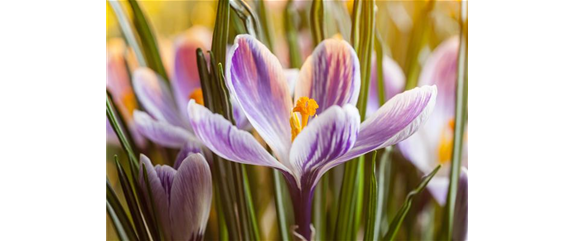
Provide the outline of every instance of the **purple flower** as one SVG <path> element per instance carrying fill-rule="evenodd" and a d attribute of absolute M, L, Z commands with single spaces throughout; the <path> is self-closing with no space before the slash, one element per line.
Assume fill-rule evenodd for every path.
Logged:
<path fill-rule="evenodd" d="M 251 124 L 271 149 L 275 157 L 266 151 L 250 133 L 239 129 L 221 116 L 192 101 L 187 105 L 191 125 L 197 136 L 211 150 L 225 159 L 240 163 L 273 167 L 281 171 L 289 184 L 290 191 L 294 206 L 298 233 L 309 240 L 311 235 L 311 203 L 314 189 L 321 176 L 332 168 L 354 158 L 374 150 L 398 143 L 413 134 L 431 112 L 435 101 L 436 87 L 424 86 L 395 96 L 363 123 L 355 106 L 359 95 L 360 83 L 359 63 L 355 52 L 349 44 L 343 40 L 329 39 L 320 43 L 302 67 L 295 88 L 295 104 L 291 98 L 284 74 L 277 58 L 261 43 L 249 35 L 238 35 L 228 56 L 226 74 L 226 83 L 231 95 L 235 98 Z"/>
<path fill-rule="evenodd" d="M 449 181 L 449 174 L 452 150 L 452 146 L 454 131 L 455 99 L 455 92 L 459 39 L 456 37 L 452 37 L 439 45 L 430 56 L 423 67 L 419 81 L 419 85 L 436 85 L 440 94 L 436 97 L 436 106 L 433 112 L 429 117 L 427 123 L 420 128 L 420 130 L 404 141 L 398 144 L 399 148 L 405 157 L 424 173 L 431 171 L 436 165 L 441 164 L 444 166 L 430 182 L 428 186 L 430 192 L 440 205 L 444 205 L 448 191 Z M 467 163 L 467 158 L 466 145 L 465 143 L 463 154 L 463 170 L 466 171 Z"/>
<path fill-rule="evenodd" d="M 107 44 L 107 81 L 106 86 L 112 95 L 113 100 L 116 104 L 118 108 L 118 114 L 122 116 L 126 122 L 127 129 L 132 135 L 136 145 L 144 148 L 146 143 L 144 137 L 137 132 L 135 122 L 134 124 L 133 112 L 137 106 L 135 96 L 130 84 L 124 56 L 126 49 L 124 42 L 120 39 L 112 39 Z M 107 141 L 112 144 L 119 145 L 119 141 L 108 119 L 106 117 L 106 127 Z"/>
<path fill-rule="evenodd" d="M 209 167 L 203 156 L 199 154 L 189 154 L 184 158 L 176 161 L 176 169 L 165 165 L 159 165 L 153 166 L 149 158 L 142 154 L 140 157 L 140 166 L 139 181 L 140 186 L 144 192 L 150 213 L 154 210 L 158 218 L 165 240 L 202 240 L 209 215 L 212 196 L 212 181 Z M 152 193 L 153 201 L 149 198 L 147 186 L 145 179 L 143 166 L 145 166 L 149 183 L 149 189 Z M 151 207 L 153 202 L 154 208 Z"/>
<path fill-rule="evenodd" d="M 210 47 L 210 41 L 211 35 L 209 31 L 201 27 L 195 27 L 182 34 L 175 42 L 175 61 L 172 75 L 171 90 L 163 79 L 149 68 L 139 68 L 133 74 L 133 81 L 135 93 L 146 111 L 134 111 L 135 123 L 139 132 L 152 141 L 162 146 L 173 148 L 180 148 L 186 145 L 201 147 L 201 142 L 196 139 L 187 120 L 187 113 L 186 106 L 189 100 L 193 99 L 198 103 L 203 103 L 203 96 L 197 67 L 196 52 L 197 48 L 205 49 Z M 235 109 L 234 113 L 239 126 L 244 127 L 247 122 L 241 112 Z M 206 154 L 208 161 L 210 156 Z"/>
<path fill-rule="evenodd" d="M 385 100 L 386 101 L 398 94 L 404 91 L 405 83 L 406 78 L 400 66 L 391 58 L 385 55 L 383 58 L 383 68 Z M 379 100 L 378 81 L 377 77 L 378 77 L 376 62 L 376 58 L 372 59 L 371 77 L 366 115 L 370 116 L 380 107 Z"/>

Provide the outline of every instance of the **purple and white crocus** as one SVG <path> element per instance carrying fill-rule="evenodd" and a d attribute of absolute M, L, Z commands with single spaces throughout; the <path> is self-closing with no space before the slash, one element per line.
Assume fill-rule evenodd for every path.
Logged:
<path fill-rule="evenodd" d="M 186 147 L 198 150 L 202 145 L 195 137 L 187 119 L 187 104 L 190 99 L 194 99 L 198 103 L 203 103 L 203 95 L 197 65 L 196 50 L 199 48 L 206 49 L 210 48 L 211 36 L 210 31 L 202 27 L 193 27 L 177 38 L 175 42 L 175 58 L 170 89 L 165 80 L 149 68 L 142 67 L 133 72 L 134 91 L 146 112 L 134 110 L 134 119 L 139 132 L 153 142 L 165 147 L 174 148 Z M 239 126 L 244 127 L 242 123 L 247 122 L 238 108 L 234 108 L 234 113 Z M 208 161 L 210 156 L 205 152 Z"/>
<path fill-rule="evenodd" d="M 212 181 L 209 166 L 203 156 L 199 154 L 190 154 L 183 158 L 179 157 L 176 161 L 175 169 L 169 166 L 163 165 L 159 165 L 153 166 L 149 158 L 142 154 L 140 157 L 140 163 L 139 184 L 145 195 L 148 209 L 152 214 L 154 210 L 157 215 L 162 233 L 165 240 L 202 240 L 209 215 L 212 197 Z M 148 184 L 153 198 L 151 199 L 147 190 Z M 148 183 L 145 182 L 144 167 L 147 174 Z"/>
<path fill-rule="evenodd" d="M 351 46 L 343 40 L 329 39 L 320 43 L 302 67 L 295 88 L 295 102 L 291 98 L 282 68 L 277 58 L 259 41 L 248 35 L 238 35 L 228 56 L 226 70 L 226 83 L 231 95 L 235 98 L 253 127 L 272 150 L 274 156 L 264 149 L 251 134 L 234 126 L 220 115 L 212 113 L 206 108 L 190 100 L 188 111 L 191 125 L 197 137 L 212 151 L 222 157 L 234 162 L 272 167 L 282 172 L 288 184 L 294 207 L 297 228 L 296 232 L 307 240 L 311 240 L 311 206 L 314 189 L 321 176 L 332 168 L 354 158 L 377 149 L 396 144 L 413 134 L 432 112 L 437 92 L 435 86 L 424 86 L 396 95 L 361 124 L 359 113 L 355 105 L 358 99 L 360 84 L 359 62 L 355 52 Z"/>

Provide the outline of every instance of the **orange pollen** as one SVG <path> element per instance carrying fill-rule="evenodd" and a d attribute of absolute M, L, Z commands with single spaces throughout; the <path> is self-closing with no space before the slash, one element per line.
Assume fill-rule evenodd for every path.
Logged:
<path fill-rule="evenodd" d="M 303 128 L 307 126 L 308 122 L 310 116 L 314 116 L 318 107 L 319 107 L 317 103 L 314 99 L 306 97 L 300 97 L 297 101 L 295 106 L 292 111 L 290 119 L 290 123 L 292 132 L 292 142 L 297 135 L 301 132 Z M 298 115 L 294 112 L 299 112 L 301 116 L 301 120 L 300 122 Z"/>
<path fill-rule="evenodd" d="M 438 159 L 439 163 L 444 164 L 450 161 L 452 156 L 453 143 L 454 123 L 454 119 L 451 119 L 443 129 L 443 131 L 440 138 L 437 153 L 438 151 Z"/>
<path fill-rule="evenodd" d="M 128 111 L 128 115 L 131 116 L 133 112 L 137 107 L 137 104 L 135 96 L 133 92 L 129 92 L 124 95 L 122 99 L 122 103 L 127 111 Z"/>
<path fill-rule="evenodd" d="M 201 88 L 195 88 L 189 95 L 189 99 L 194 99 L 197 104 L 204 105 L 204 101 L 203 97 L 202 90 Z"/>

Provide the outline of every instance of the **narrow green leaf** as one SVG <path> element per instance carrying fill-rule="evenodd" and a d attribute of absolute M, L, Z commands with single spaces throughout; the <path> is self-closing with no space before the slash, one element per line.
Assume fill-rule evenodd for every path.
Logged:
<path fill-rule="evenodd" d="M 378 196 L 377 192 L 376 163 L 377 151 L 373 152 L 373 157 L 371 161 L 372 170 L 369 187 L 369 193 L 368 210 L 365 225 L 366 232 L 365 235 L 364 240 L 374 240 L 375 229 L 375 225 L 376 211 L 378 200 L 377 202 Z"/>
<path fill-rule="evenodd" d="M 275 195 L 275 204 L 277 215 L 280 234 L 281 240 L 292 240 L 289 234 L 289 230 L 286 217 L 285 208 L 284 197 L 281 188 L 281 184 L 282 180 L 280 176 L 281 175 L 278 171 L 274 169 L 273 172 L 274 189 Z"/>
<path fill-rule="evenodd" d="M 161 59 L 157 42 L 154 34 L 151 28 L 145 15 L 136 0 L 128 0 L 128 2 L 131 7 L 133 15 L 133 22 L 136 30 L 140 38 L 141 43 L 144 55 L 146 59 L 149 68 L 150 68 L 160 75 L 166 82 L 169 82 L 168 79 L 167 73 Z M 168 87 L 172 86 L 168 83 Z"/>
<path fill-rule="evenodd" d="M 135 197 L 134 193 L 132 189 L 132 186 L 121 165 L 118 160 L 118 156 L 115 154 L 115 162 L 118 175 L 119 179 L 126 201 L 129 210 L 136 230 L 139 238 L 142 240 L 150 240 L 143 220 L 141 214 L 139 210 L 140 209 Z"/>
<path fill-rule="evenodd" d="M 109 216 L 113 218 L 117 219 L 118 223 L 121 228 L 117 228 L 116 230 L 123 230 L 128 240 L 137 240 L 137 236 L 134 230 L 131 222 L 129 218 L 121 204 L 117 196 L 108 180 L 106 180 L 106 198 L 108 203 L 110 207 L 113 211 L 114 216 L 112 217 L 111 212 Z"/>
<path fill-rule="evenodd" d="M 217 12 L 212 41 L 212 49 L 213 55 L 211 56 L 215 63 L 222 63 L 223 67 L 225 67 L 226 53 L 228 34 L 229 24 L 230 2 L 229 0 L 222 0 L 218 2 Z M 218 73 L 218 71 L 214 71 L 214 73 Z"/>
<path fill-rule="evenodd" d="M 380 237 L 383 215 L 385 211 L 383 206 L 387 204 L 388 188 L 390 181 L 390 159 L 392 151 L 392 147 L 386 147 L 383 155 L 381 159 L 381 163 L 379 165 L 378 175 L 377 194 L 377 201 L 375 213 L 375 217 L 373 235 L 373 240 L 379 240 L 379 235 Z"/>
<path fill-rule="evenodd" d="M 117 113 L 115 109 L 113 108 L 114 104 L 112 104 L 113 100 L 110 95 L 109 91 L 107 92 L 106 107 L 106 113 L 109 120 L 117 136 L 120 141 L 121 146 L 128 156 L 130 161 L 137 167 L 138 162 L 136 157 L 130 144 L 126 137 L 125 133 L 118 121 L 118 119 L 115 113 Z M 137 172 L 140 169 L 136 169 Z"/>
<path fill-rule="evenodd" d="M 405 90 L 411 89 L 417 86 L 418 82 L 418 77 L 420 70 L 420 66 L 418 61 L 420 52 L 423 47 L 428 41 L 429 37 L 431 33 L 431 29 L 430 25 L 432 22 L 429 18 L 430 13 L 434 7 L 434 1 L 429 1 L 425 4 L 427 4 L 418 15 L 413 25 L 413 31 L 412 29 L 410 40 L 408 44 L 409 48 L 407 50 L 405 65 L 405 69 L 407 77 L 405 85 Z"/>
<path fill-rule="evenodd" d="M 467 86 L 466 79 L 467 53 L 468 49 L 467 40 L 467 26 L 466 13 L 467 3 L 463 1 L 461 4 L 461 16 L 460 23 L 461 27 L 460 42 L 458 57 L 457 75 L 456 94 L 455 122 L 452 155 L 452 163 L 450 171 L 450 178 L 449 185 L 446 208 L 447 213 L 446 217 L 447 233 L 447 240 L 452 240 L 453 235 L 455 205 L 461 168 L 463 147 L 463 141 L 467 111 L 467 103 L 465 94 Z"/>
<path fill-rule="evenodd" d="M 250 218 L 250 224 L 251 228 L 252 236 L 254 240 L 260 240 L 258 223 L 254 209 L 253 204 L 249 182 L 244 165 L 240 165 L 241 169 L 243 178 L 243 185 L 245 188 L 245 195 L 246 203 L 248 210 Z"/>
<path fill-rule="evenodd" d="M 285 8 L 284 12 L 285 20 L 284 19 L 285 33 L 287 38 L 287 42 L 289 47 L 289 59 L 291 68 L 300 68 L 302 64 L 302 59 L 298 41 L 298 33 L 294 23 L 295 19 L 296 11 L 293 6 L 293 1 L 289 0 Z"/>
<path fill-rule="evenodd" d="M 375 42 L 374 42 L 376 57 L 377 75 L 377 79 L 379 98 L 379 105 L 382 106 L 385 102 L 385 87 L 384 74 L 383 61 L 384 57 L 382 37 L 381 38 L 380 32 L 375 29 Z"/>
<path fill-rule="evenodd" d="M 117 215 L 110 204 L 108 200 L 106 200 L 106 202 L 107 212 L 111 220 L 115 230 L 118 236 L 121 241 L 125 241 L 129 240 L 125 230 L 124 229 L 122 224 Z"/>
<path fill-rule="evenodd" d="M 265 5 L 265 1 L 257 1 L 258 5 L 258 10 L 260 18 L 260 25 L 262 28 L 262 34 L 264 37 L 263 41 L 267 47 L 272 51 L 270 52 L 274 52 L 274 46 L 273 41 L 274 43 L 273 35 L 274 37 L 273 31 L 272 24 L 269 20 L 269 18 L 267 15 L 267 10 Z"/>
<path fill-rule="evenodd" d="M 108 0 L 108 2 L 113 9 L 121 29 L 124 37 L 129 45 L 133 49 L 137 59 L 138 63 L 142 66 L 147 66 L 147 61 L 146 61 L 143 53 L 139 43 L 137 39 L 131 24 L 121 5 L 121 1 L 112 1 Z"/>
<path fill-rule="evenodd" d="M 323 0 L 313 0 L 311 7 L 311 30 L 315 46 L 319 44 L 325 37 L 325 33 L 323 24 L 324 14 L 323 4 Z"/>
<path fill-rule="evenodd" d="M 256 15 L 253 12 L 249 5 L 242 0 L 230 0 L 230 4 L 231 8 L 239 17 L 243 21 L 245 29 L 248 33 L 258 39 L 262 32 L 259 22 Z"/>
<path fill-rule="evenodd" d="M 435 175 L 441 167 L 439 164 L 432 172 L 424 177 L 417 187 L 408 194 L 405 201 L 391 223 L 389 229 L 382 240 L 394 240 L 395 237 L 400 227 L 412 204 L 412 201 L 415 195 L 419 194 L 427 185 L 430 181 Z"/>

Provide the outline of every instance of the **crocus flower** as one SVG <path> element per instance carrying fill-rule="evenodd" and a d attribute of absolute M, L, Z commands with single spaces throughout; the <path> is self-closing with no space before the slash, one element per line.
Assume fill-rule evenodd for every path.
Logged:
<path fill-rule="evenodd" d="M 139 182 L 140 186 L 144 192 L 150 213 L 154 210 L 158 217 L 165 240 L 202 240 L 209 215 L 212 196 L 212 181 L 209 167 L 203 156 L 199 154 L 190 154 L 183 158 L 176 159 L 176 169 L 165 165 L 159 165 L 153 166 L 149 158 L 142 154 L 140 157 L 140 165 Z M 145 179 L 143 166 L 145 166 L 150 190 L 153 198 L 150 199 Z M 154 208 L 151 207 L 153 202 Z"/>
<path fill-rule="evenodd" d="M 282 172 L 288 184 L 293 202 L 298 233 L 309 241 L 311 237 L 311 203 L 315 186 L 324 173 L 334 167 L 371 151 L 397 143 L 414 133 L 432 111 L 436 94 L 436 87 L 427 86 L 411 90 L 394 97 L 369 118 L 361 124 L 359 113 L 355 105 L 359 96 L 360 82 L 359 63 L 355 52 L 351 46 L 343 40 L 329 39 L 320 43 L 302 67 L 295 89 L 295 103 L 291 98 L 282 68 L 277 58 L 261 43 L 249 35 L 238 35 L 228 56 L 226 68 L 226 83 L 231 95 L 236 98 L 239 105 L 253 127 L 272 150 L 275 158 L 261 146 L 251 134 L 234 126 L 220 115 L 212 113 L 206 108 L 191 101 L 187 107 L 192 127 L 196 134 L 210 150 L 222 157 L 234 162 L 272 167 Z"/>
<path fill-rule="evenodd" d="M 131 86 L 124 56 L 126 49 L 124 42 L 120 39 L 111 39 L 107 44 L 107 88 L 112 95 L 113 101 L 117 104 L 119 114 L 123 117 L 126 122 L 127 128 L 133 136 L 135 144 L 143 148 L 145 144 L 145 139 L 136 130 L 133 115 L 133 111 L 137 108 L 137 104 L 134 93 Z M 117 137 L 108 120 L 107 119 L 106 127 L 109 143 L 119 144 Z"/>
<path fill-rule="evenodd" d="M 419 131 L 409 138 L 398 144 L 399 148 L 405 157 L 409 160 L 420 170 L 425 174 L 439 164 L 443 164 L 444 168 L 431 180 L 428 186 L 430 192 L 440 205 L 444 205 L 448 191 L 450 163 L 451 159 L 453 136 L 454 135 L 455 93 L 458 52 L 459 41 L 457 37 L 452 37 L 439 45 L 433 52 L 423 67 L 419 81 L 419 85 L 427 85 L 431 84 L 436 85 L 440 93 L 437 97 L 435 110 L 427 122 Z M 467 157 L 466 152 L 463 152 L 463 169 L 467 167 Z"/>
<path fill-rule="evenodd" d="M 386 101 L 403 91 L 405 86 L 405 76 L 400 66 L 391 58 L 385 55 L 383 58 L 382 66 L 383 68 L 385 100 Z M 369 93 L 366 115 L 369 116 L 373 114 L 380 106 L 379 101 L 378 80 L 378 76 L 376 58 L 372 58 L 371 78 L 370 82 Z"/>
<path fill-rule="evenodd" d="M 192 145 L 200 147 L 201 143 L 196 139 L 187 120 L 186 104 L 191 98 L 197 103 L 203 104 L 203 95 L 197 67 L 196 52 L 197 48 L 206 49 L 210 47 L 211 32 L 202 27 L 195 27 L 182 34 L 176 41 L 175 59 L 172 76 L 171 90 L 163 79 L 149 68 L 138 68 L 133 75 L 134 89 L 146 112 L 134 111 L 135 122 L 139 132 L 155 143 L 169 148 L 180 148 L 185 145 Z M 238 111 L 234 111 L 238 125 L 244 127 L 242 123 L 246 123 L 245 118 Z"/>

